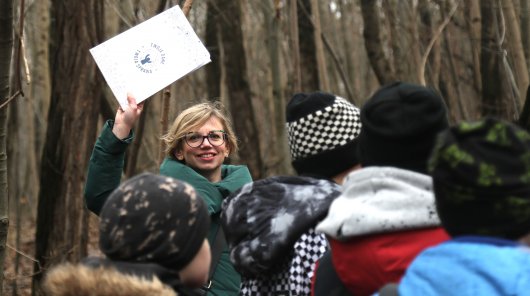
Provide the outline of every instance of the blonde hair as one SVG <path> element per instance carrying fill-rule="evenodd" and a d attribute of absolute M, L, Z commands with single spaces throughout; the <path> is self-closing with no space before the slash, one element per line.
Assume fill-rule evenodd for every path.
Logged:
<path fill-rule="evenodd" d="M 238 149 L 237 139 L 234 132 L 231 122 L 223 106 L 220 102 L 203 102 L 190 107 L 181 112 L 174 121 L 167 134 L 163 135 L 162 139 L 166 145 L 165 152 L 168 157 L 175 158 L 175 152 L 181 149 L 183 149 L 184 141 L 183 137 L 188 133 L 196 130 L 206 123 L 211 117 L 215 117 L 219 119 L 226 134 L 226 144 L 229 149 L 230 153 L 237 153 Z"/>

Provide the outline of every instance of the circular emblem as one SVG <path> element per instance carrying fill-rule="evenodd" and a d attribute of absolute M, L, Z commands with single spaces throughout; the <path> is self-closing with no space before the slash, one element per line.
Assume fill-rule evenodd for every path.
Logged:
<path fill-rule="evenodd" d="M 143 46 L 135 51 L 134 56 L 134 61 L 137 69 L 142 72 L 150 74 L 156 71 L 159 67 L 165 63 L 165 53 L 163 49 L 158 45 L 154 43 L 151 43 L 147 46 Z"/>

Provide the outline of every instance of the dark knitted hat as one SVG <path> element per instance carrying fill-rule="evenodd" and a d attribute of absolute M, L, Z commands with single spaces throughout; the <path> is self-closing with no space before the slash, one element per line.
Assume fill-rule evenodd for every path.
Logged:
<path fill-rule="evenodd" d="M 450 235 L 485 235 L 513 239 L 517 239 L 530 232 L 530 134 L 515 125 L 491 118 L 472 123 L 462 123 L 442 133 L 439 138 L 429 163 L 429 170 L 432 174 L 438 214 L 444 227 Z"/>
<path fill-rule="evenodd" d="M 127 180 L 112 192 L 102 209 L 100 216 L 100 247 L 103 253 L 112 260 L 120 261 L 157 263 L 169 269 L 178 271 L 184 267 L 193 259 L 200 249 L 208 232 L 210 220 L 204 201 L 198 195 L 191 185 L 172 178 L 148 173 L 144 173 Z"/>
<path fill-rule="evenodd" d="M 327 93 L 319 92 L 312 93 L 296 93 L 289 102 L 286 109 L 287 131 L 293 167 L 299 175 L 323 176 L 329 178 L 338 174 L 359 163 L 356 154 L 356 139 L 360 132 L 361 126 L 359 114 L 359 109 L 344 99 Z"/>
<path fill-rule="evenodd" d="M 427 161 L 435 141 L 437 133 L 447 128 L 448 124 L 445 105 L 441 97 L 431 89 L 418 85 L 400 82 L 396 82 L 382 87 L 374 94 L 369 99 L 361 109 L 361 120 L 363 127 L 359 139 L 359 157 L 363 167 L 372 166 L 390 166 L 426 173 Z"/>

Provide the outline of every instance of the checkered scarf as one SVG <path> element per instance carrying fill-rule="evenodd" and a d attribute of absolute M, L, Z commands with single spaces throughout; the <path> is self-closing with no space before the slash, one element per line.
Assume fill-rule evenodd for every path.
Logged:
<path fill-rule="evenodd" d="M 324 218 L 333 199 L 340 194 L 340 186 L 330 181 L 304 177 L 272 177 L 248 184 L 225 199 L 221 216 L 221 221 L 231 253 L 231 259 L 237 271 L 246 278 L 257 278 L 284 272 L 282 264 L 291 259 L 294 251 L 293 247 L 302 235 L 314 227 L 320 220 Z"/>

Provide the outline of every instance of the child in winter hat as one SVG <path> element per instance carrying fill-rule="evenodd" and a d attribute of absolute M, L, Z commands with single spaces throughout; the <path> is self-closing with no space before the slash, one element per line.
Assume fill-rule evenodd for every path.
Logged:
<path fill-rule="evenodd" d="M 484 235 L 516 240 L 530 232 L 530 135 L 522 129 L 512 124 L 491 118 L 472 123 L 462 123 L 442 134 L 431 158 L 429 169 L 432 174 L 438 214 L 444 227 L 452 236 L 463 235 Z"/>
<path fill-rule="evenodd" d="M 211 258 L 209 245 L 206 239 L 210 220 L 204 201 L 197 194 L 191 185 L 169 177 L 147 173 L 143 173 L 124 182 L 113 191 L 104 205 L 100 214 L 100 249 L 108 258 L 87 257 L 80 265 L 60 265 L 47 274 L 45 286 L 50 295 L 72 295 L 73 290 L 78 295 L 153 295 L 154 291 L 165 291 L 162 295 L 172 295 L 171 290 L 178 292 L 185 287 L 199 287 L 207 281 Z M 92 278 L 98 278 L 95 287 Z"/>
<path fill-rule="evenodd" d="M 100 214 L 100 250 L 112 260 L 156 263 L 171 270 L 180 271 L 186 267 L 195 257 L 205 242 L 205 238 L 208 231 L 210 219 L 204 202 L 190 185 L 170 177 L 145 173 L 132 178 L 121 184 L 109 197 Z M 209 267 L 209 263 L 205 266 L 207 274 Z"/>
<path fill-rule="evenodd" d="M 427 174 L 427 160 L 433 147 L 437 133 L 448 127 L 446 108 L 442 98 L 433 90 L 424 86 L 401 82 L 395 82 L 382 87 L 375 93 L 370 98 L 361 109 L 361 120 L 363 128 L 359 138 L 359 157 L 363 167 L 374 166 L 389 166 L 401 168 Z"/>
<path fill-rule="evenodd" d="M 488 118 L 477 122 L 463 122 L 440 134 L 428 166 L 433 178 L 437 211 L 443 226 L 452 237 L 451 240 L 425 250 L 414 259 L 398 286 L 398 294 L 402 296 L 413 295 L 429 295 L 433 296 L 452 295 L 527 295 L 530 288 L 530 248 L 528 248 L 530 229 L 530 134 L 515 125 L 498 119 Z"/>
<path fill-rule="evenodd" d="M 312 271 L 317 260 L 324 254 L 328 246 L 325 236 L 314 232 L 314 227 L 327 212 L 330 203 L 340 192 L 340 184 L 344 175 L 358 165 L 356 154 L 356 138 L 360 131 L 359 109 L 344 99 L 331 94 L 320 92 L 294 94 L 286 108 L 287 131 L 293 166 L 299 176 L 280 176 L 263 179 L 244 186 L 223 200 L 221 220 L 231 252 L 231 260 L 242 276 L 240 295 L 310 295 L 310 288 Z"/>
<path fill-rule="evenodd" d="M 424 86 L 401 82 L 395 82 L 382 87 L 374 93 L 362 107 L 360 116 L 362 127 L 358 140 L 359 158 L 362 169 L 349 173 L 344 179 L 341 195 L 332 202 L 326 218 L 317 225 L 316 231 L 327 234 L 331 249 L 331 255 L 318 266 L 314 283 L 315 296 L 325 295 L 336 287 L 329 284 L 330 273 L 324 274 L 318 269 L 329 270 L 334 269 L 338 278 L 352 295 L 371 295 L 386 283 L 399 280 L 414 257 L 426 248 L 447 240 L 449 237 L 441 225 L 435 210 L 435 204 L 431 178 L 427 173 L 427 162 L 436 138 L 437 133 L 448 127 L 445 104 L 440 96 L 434 91 Z"/>
<path fill-rule="evenodd" d="M 287 104 L 286 113 L 288 139 L 292 160 L 292 164 L 298 175 L 317 176 L 330 178 L 353 167 L 359 163 L 356 153 L 357 145 L 357 137 L 361 131 L 360 110 L 351 103 L 340 97 L 325 92 L 315 92 L 311 93 L 296 93 Z"/>

